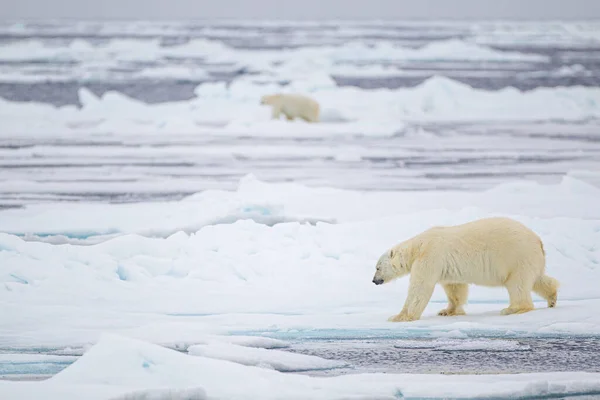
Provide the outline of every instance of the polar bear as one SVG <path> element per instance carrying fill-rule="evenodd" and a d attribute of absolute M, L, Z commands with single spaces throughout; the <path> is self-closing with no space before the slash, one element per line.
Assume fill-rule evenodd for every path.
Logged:
<path fill-rule="evenodd" d="M 295 94 L 280 94 L 266 95 L 261 97 L 261 105 L 272 105 L 272 118 L 278 119 L 282 112 L 288 120 L 292 120 L 295 118 L 301 118 L 308 122 L 314 123 L 319 121 L 320 108 L 318 102 L 306 96 Z"/>
<path fill-rule="evenodd" d="M 559 282 L 545 274 L 545 253 L 541 239 L 532 231 L 521 223 L 508 218 L 496 217 L 481 219 L 460 225 L 443 227 L 434 227 L 396 245 L 382 255 L 377 262 L 373 283 L 379 286 L 410 273 L 409 291 L 404 306 L 400 313 L 387 319 L 394 322 L 419 320 L 431 297 L 436 284 L 442 284 L 448 298 L 448 306 L 437 314 L 443 316 L 464 315 L 463 305 L 467 302 L 469 284 L 491 287 L 505 286 L 509 295 L 509 307 L 502 310 L 501 315 L 524 313 L 533 310 L 531 290 L 546 300 L 549 308 L 556 305 Z"/>

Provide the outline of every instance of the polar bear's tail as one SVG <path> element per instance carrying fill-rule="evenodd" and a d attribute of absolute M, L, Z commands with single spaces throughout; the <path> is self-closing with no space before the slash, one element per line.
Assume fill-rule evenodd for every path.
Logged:
<path fill-rule="evenodd" d="M 547 300 L 548 306 L 550 308 L 555 307 L 557 300 L 557 295 L 558 289 L 560 285 L 558 280 L 547 275 L 543 275 L 534 283 L 533 290 L 534 292 L 543 298 Z"/>

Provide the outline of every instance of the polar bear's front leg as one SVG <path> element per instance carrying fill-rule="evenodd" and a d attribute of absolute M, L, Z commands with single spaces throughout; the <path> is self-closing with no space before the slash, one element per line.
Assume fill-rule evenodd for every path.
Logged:
<path fill-rule="evenodd" d="M 281 105 L 280 104 L 276 104 L 272 106 L 272 119 L 279 119 L 282 109 Z"/>
<path fill-rule="evenodd" d="M 411 274 L 408 295 L 403 308 L 401 312 L 398 314 L 389 318 L 388 321 L 393 322 L 402 322 L 419 320 L 433 293 L 437 281 L 431 279 L 431 276 L 426 276 L 427 274 L 422 271 L 417 270 L 417 272 L 413 266 L 413 271 Z"/>

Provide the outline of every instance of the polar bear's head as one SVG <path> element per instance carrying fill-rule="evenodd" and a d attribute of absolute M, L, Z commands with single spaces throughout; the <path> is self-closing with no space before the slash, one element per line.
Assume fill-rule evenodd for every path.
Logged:
<path fill-rule="evenodd" d="M 398 248 L 392 248 L 381 255 L 376 265 L 376 271 L 372 281 L 374 284 L 379 285 L 384 284 L 408 274 L 408 270 L 405 265 L 402 254 L 402 250 Z"/>
<path fill-rule="evenodd" d="M 280 94 L 274 94 L 270 95 L 265 95 L 261 97 L 261 105 L 272 105 L 278 101 L 279 101 L 280 96 L 281 98 Z"/>

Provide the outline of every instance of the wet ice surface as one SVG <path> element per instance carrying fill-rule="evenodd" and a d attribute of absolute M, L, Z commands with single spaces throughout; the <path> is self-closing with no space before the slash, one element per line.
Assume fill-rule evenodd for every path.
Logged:
<path fill-rule="evenodd" d="M 436 338 L 430 339 L 358 338 L 296 339 L 287 341 L 288 347 L 279 350 L 337 361 L 348 366 L 302 370 L 295 371 L 291 367 L 283 372 L 298 373 L 313 376 L 331 376 L 364 373 L 471 374 L 500 374 L 573 371 L 600 372 L 600 337 L 493 338 L 478 337 L 474 338 Z M 78 357 L 71 355 L 57 355 L 55 351 L 36 353 L 29 350 L 25 353 L 0 353 L 0 379 L 17 380 L 37 380 L 49 378 L 72 364 Z"/>
<path fill-rule="evenodd" d="M 398 373 L 472 374 L 524 373 L 541 372 L 576 371 L 600 372 L 600 338 L 578 338 L 550 338 L 496 339 L 490 338 L 468 339 L 432 339 L 428 340 L 410 339 L 352 339 L 342 340 L 336 339 L 301 341 L 293 342 L 289 351 L 335 360 L 342 360 L 352 364 L 352 368 L 344 368 L 321 371 L 311 371 L 302 373 L 317 376 L 330 376 L 355 373 L 375 372 Z"/>

